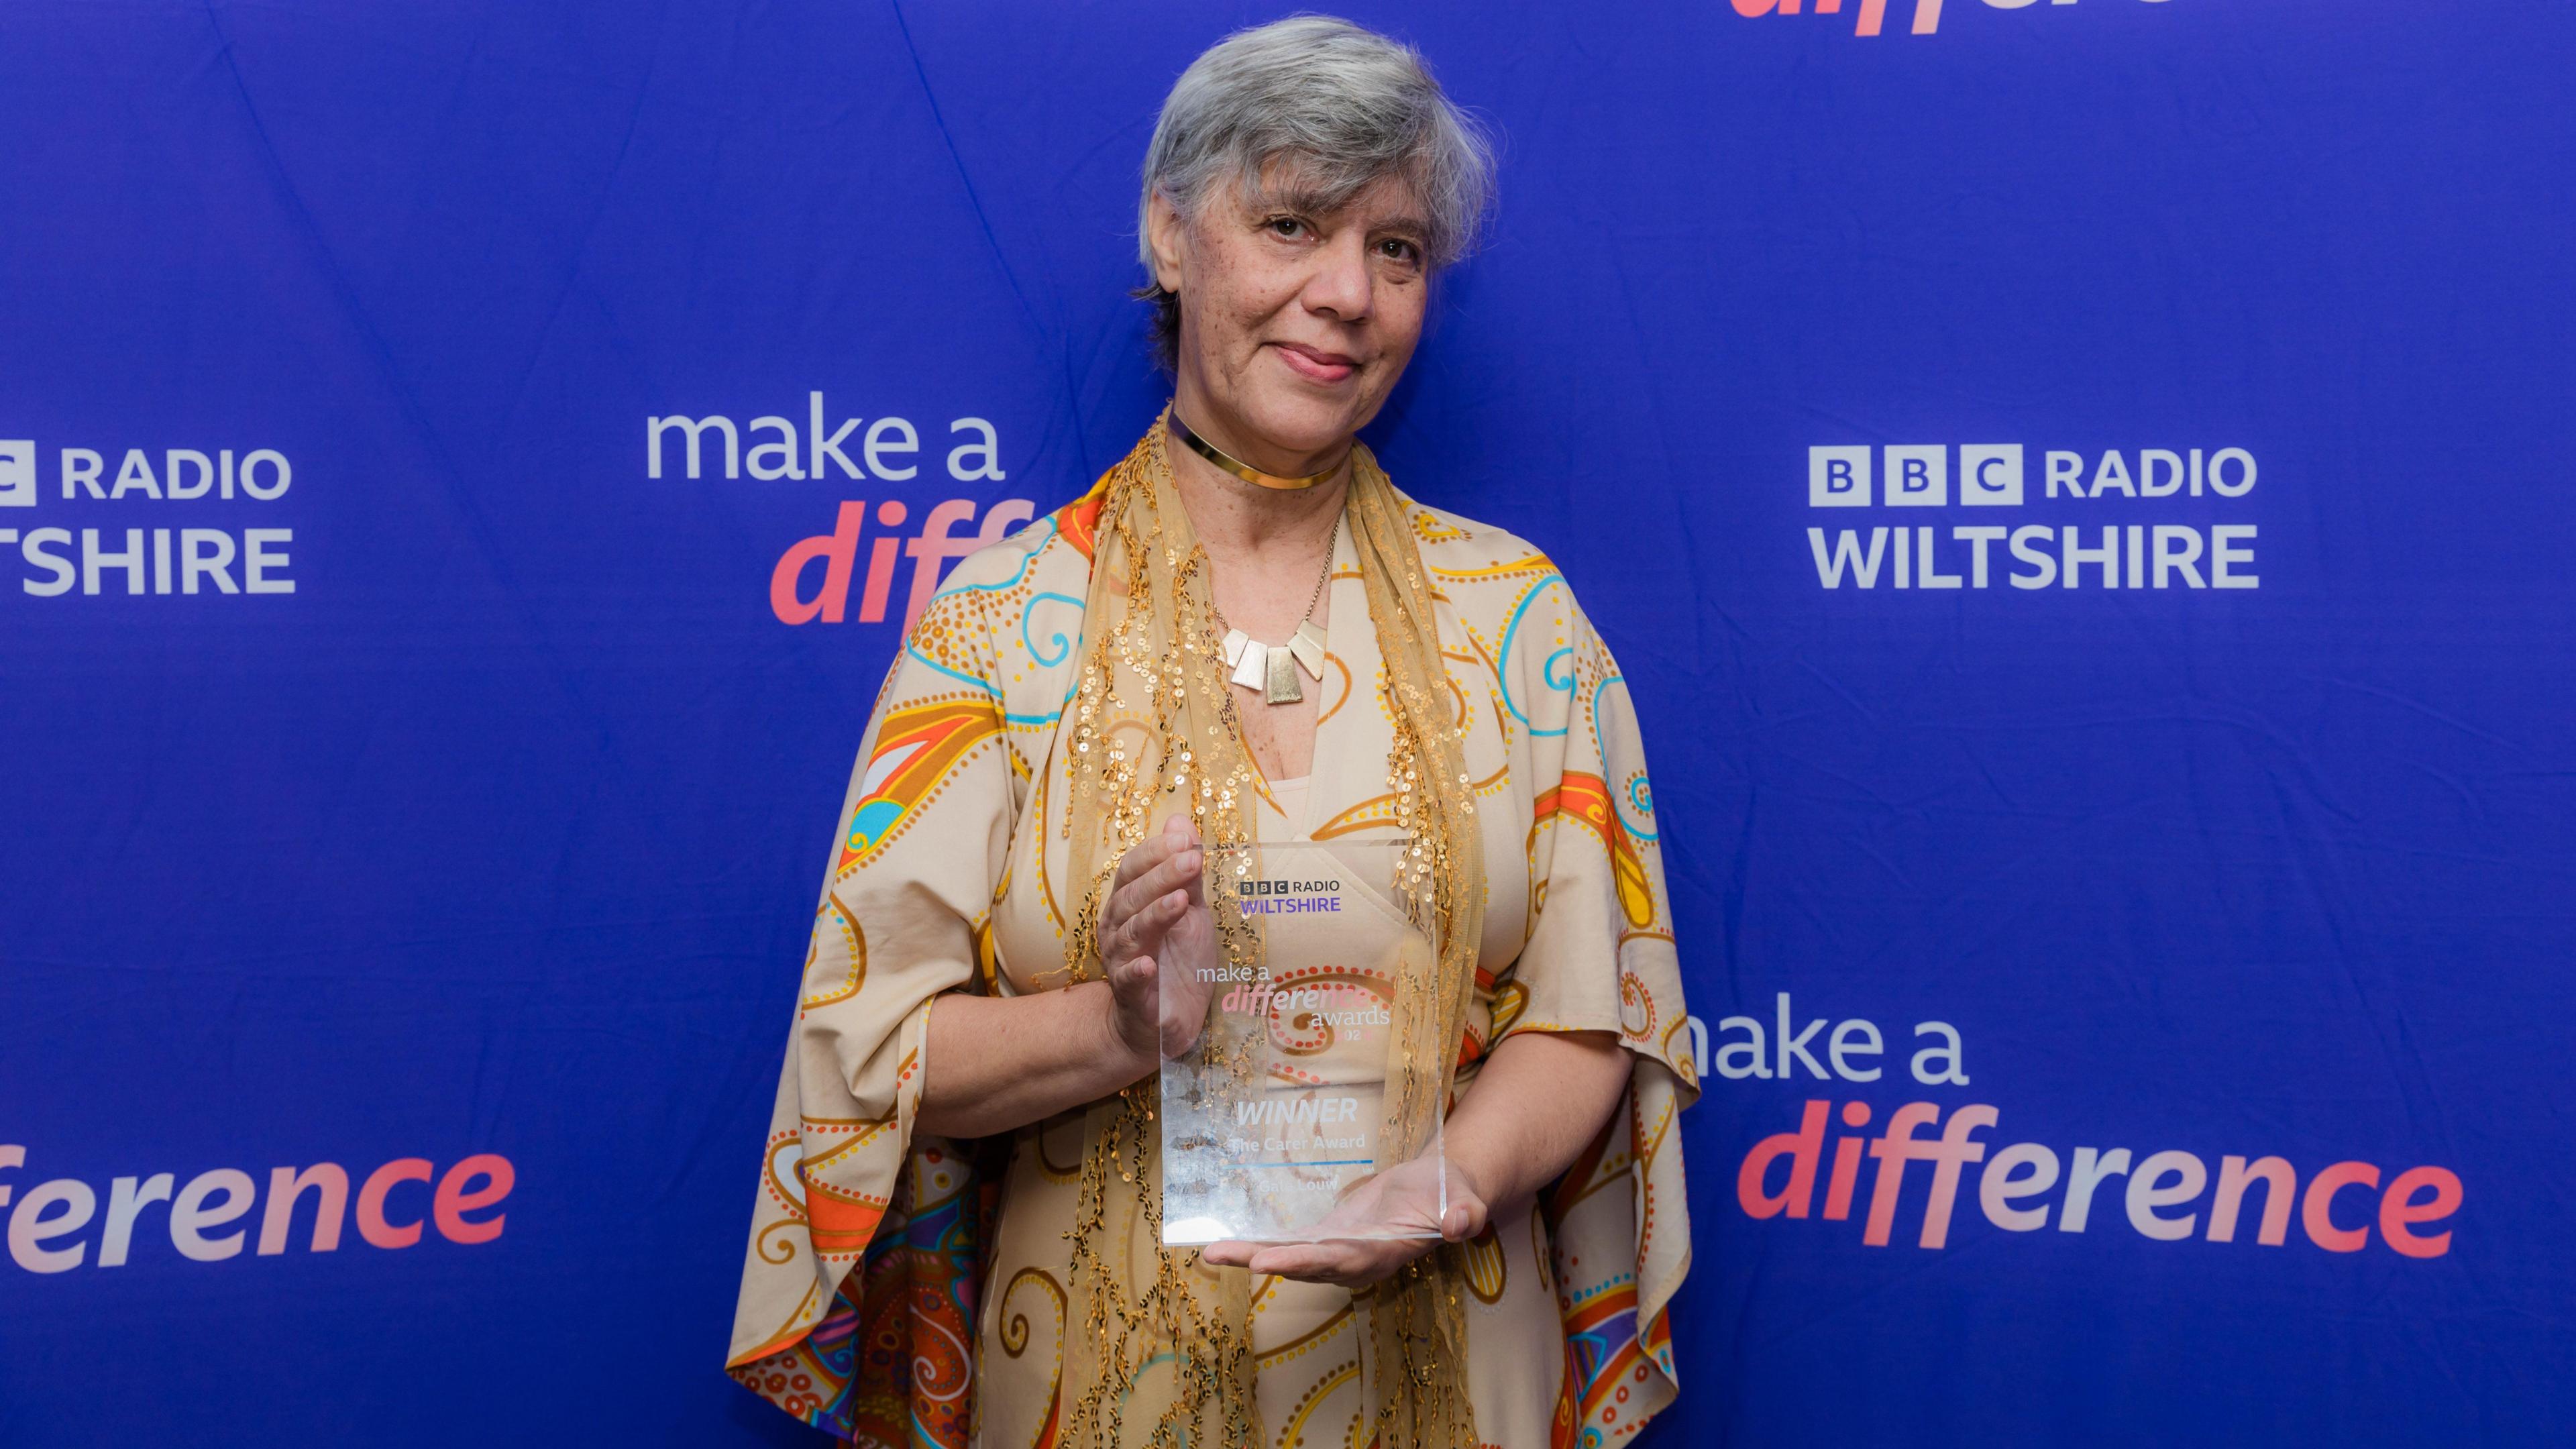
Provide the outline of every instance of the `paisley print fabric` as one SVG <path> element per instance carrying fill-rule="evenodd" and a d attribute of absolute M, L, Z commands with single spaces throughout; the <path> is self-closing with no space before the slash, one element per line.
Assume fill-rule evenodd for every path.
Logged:
<path fill-rule="evenodd" d="M 1066 751 L 1058 746 L 1079 652 L 1098 490 L 962 563 L 911 632 L 881 695 L 851 779 L 817 912 L 756 1204 L 729 1364 L 738 1380 L 794 1415 L 860 1445 L 1049 1449 L 1059 1431 L 1071 1223 L 1083 1143 L 1079 1110 L 986 1143 L 956 1144 L 913 1132 L 928 1003 L 946 990 L 1027 993 L 1063 961 Z M 1459 1043 L 1462 1093 L 1491 1045 L 1515 1031 L 1614 1032 L 1633 1056 L 1630 1089 L 1608 1129 L 1537 1203 L 1506 1208 L 1466 1254 L 1469 1392 L 1481 1438 L 1498 1446 L 1597 1446 L 1628 1438 L 1676 1395 L 1665 1309 L 1688 1268 L 1689 1227 L 1676 1115 L 1696 1094 L 1649 776 L 1619 667 L 1546 557 L 1512 535 L 1406 500 L 1439 601 L 1442 652 L 1476 794 L 1489 883 L 1473 1005 Z M 1346 537 L 1335 558 L 1314 769 L 1293 814 L 1264 789 L 1259 814 L 1263 838 L 1328 840 L 1392 823 L 1384 772 L 1390 735 L 1364 590 Z M 1360 1446 L 1373 1367 L 1348 1292 L 1259 1278 L 1252 1322 L 1264 1440 L 1279 1446 Z"/>

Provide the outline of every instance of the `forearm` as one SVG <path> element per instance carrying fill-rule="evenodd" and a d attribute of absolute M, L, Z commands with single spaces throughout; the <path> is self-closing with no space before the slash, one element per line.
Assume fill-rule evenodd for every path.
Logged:
<path fill-rule="evenodd" d="M 1497 1045 L 1444 1127 L 1446 1152 L 1491 1210 L 1524 1200 L 1564 1171 L 1607 1124 L 1630 1077 L 1630 1057 L 1611 1032 L 1525 1032 L 1507 1037 Z"/>
<path fill-rule="evenodd" d="M 924 1078 L 915 1124 L 918 1131 L 953 1137 L 978 1137 L 1012 1130 L 1114 1093 L 1158 1068 L 1151 1052 L 1139 1052 L 1120 1038 L 1109 985 L 1096 981 L 1019 997 L 991 997 L 952 992 L 936 999 L 929 1017 Z"/>

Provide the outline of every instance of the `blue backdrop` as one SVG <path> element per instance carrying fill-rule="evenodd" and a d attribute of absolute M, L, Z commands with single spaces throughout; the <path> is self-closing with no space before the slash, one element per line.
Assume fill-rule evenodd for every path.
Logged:
<path fill-rule="evenodd" d="M 1687 1120 L 1697 1264 L 1672 1322 L 1685 1389 L 1657 1444 L 2560 1444 L 2576 1433 L 2576 1100 L 2563 1066 L 2576 1015 L 2575 249 L 2576 11 L 2547 1 L 2228 6 L 2213 0 L 1659 0 L 1611 9 L 1495 1 L 1354 10 L 1418 44 L 1507 140 L 1493 242 L 1447 282 L 1428 346 L 1372 435 L 1401 484 L 1550 548 L 1621 657 L 1645 728 L 1709 1091 Z M 1122 452 L 1161 400 L 1132 286 L 1134 174 L 1161 93 L 1201 46 L 1277 8 L 1167 4 L 14 3 L 0 9 L 0 1180 L 0 1441 L 12 1444 L 791 1444 L 810 1437 L 719 1372 L 765 1118 L 835 807 L 915 578 L 1013 498 L 1051 509 Z M 1854 1151 L 1916 1102 L 1924 1148 Z M 315 1173 L 292 1218 L 270 1217 L 278 1167 Z"/>

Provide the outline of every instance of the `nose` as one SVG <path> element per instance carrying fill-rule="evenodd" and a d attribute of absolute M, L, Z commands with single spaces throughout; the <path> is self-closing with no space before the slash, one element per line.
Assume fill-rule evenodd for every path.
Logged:
<path fill-rule="evenodd" d="M 1301 295 L 1307 309 L 1348 325 L 1366 321 L 1373 304 L 1374 275 L 1368 264 L 1366 235 L 1359 229 L 1346 227 L 1337 231 L 1315 254 L 1316 267 Z"/>

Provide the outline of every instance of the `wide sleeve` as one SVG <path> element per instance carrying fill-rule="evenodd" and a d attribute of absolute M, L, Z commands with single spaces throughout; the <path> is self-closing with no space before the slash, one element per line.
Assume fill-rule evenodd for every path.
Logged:
<path fill-rule="evenodd" d="M 979 595 L 965 588 L 937 597 L 912 631 L 881 692 L 846 792 L 816 913 L 766 1147 L 727 1365 L 739 1379 L 797 1417 L 828 1426 L 844 1415 L 851 1377 L 852 1270 L 867 1259 L 872 1241 L 919 1220 L 930 1205 L 964 1197 L 967 1162 L 932 1139 L 913 1141 L 929 1010 L 936 995 L 967 983 L 975 972 L 976 938 L 1003 872 L 1016 809 L 993 639 Z"/>
<path fill-rule="evenodd" d="M 1517 681 L 1519 696 L 1555 707 L 1531 709 L 1526 755 L 1532 813 L 1527 844 L 1534 920 L 1498 997 L 1498 1041 L 1523 1031 L 1607 1030 L 1631 1053 L 1630 1087 L 1608 1126 L 1544 1201 L 1569 1351 L 1558 1428 L 1582 1442 L 1615 1442 L 1672 1402 L 1677 1390 L 1665 1309 L 1688 1271 L 1690 1229 L 1677 1117 L 1698 1090 L 1647 764 L 1634 712 L 1617 660 L 1570 599 L 1551 648 L 1502 662 L 1528 677 Z"/>

